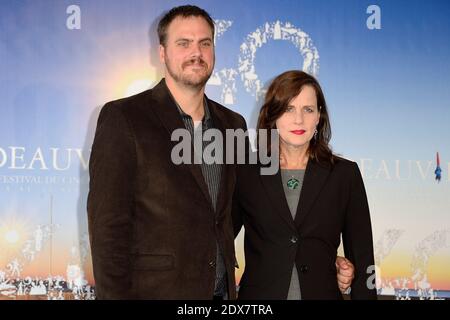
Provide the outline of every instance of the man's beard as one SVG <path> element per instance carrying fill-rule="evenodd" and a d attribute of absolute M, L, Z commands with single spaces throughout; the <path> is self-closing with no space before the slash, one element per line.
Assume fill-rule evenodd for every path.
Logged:
<path fill-rule="evenodd" d="M 194 74 L 185 75 L 184 73 L 176 74 L 171 67 L 170 61 L 166 62 L 166 67 L 168 72 L 173 79 L 177 82 L 182 84 L 187 87 L 198 88 L 204 87 L 209 79 L 212 73 L 212 68 L 210 72 L 207 72 L 209 66 L 202 59 L 198 58 L 187 61 L 182 64 L 182 72 L 186 68 L 193 64 L 199 65 L 205 69 L 206 73 L 204 76 L 197 76 Z"/>

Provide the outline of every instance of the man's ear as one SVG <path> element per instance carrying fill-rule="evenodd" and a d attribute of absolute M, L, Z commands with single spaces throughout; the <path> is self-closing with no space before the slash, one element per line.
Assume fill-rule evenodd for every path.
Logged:
<path fill-rule="evenodd" d="M 163 45 L 159 45 L 159 54 L 160 62 L 164 64 L 165 64 L 165 47 Z"/>

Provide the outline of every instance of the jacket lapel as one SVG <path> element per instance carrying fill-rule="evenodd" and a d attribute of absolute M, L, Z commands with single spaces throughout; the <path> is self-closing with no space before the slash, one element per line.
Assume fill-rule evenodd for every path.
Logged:
<path fill-rule="evenodd" d="M 176 105 L 167 87 L 164 79 L 162 79 L 157 86 L 152 89 L 152 96 L 156 103 L 153 103 L 152 109 L 153 109 L 163 125 L 171 136 L 174 130 L 182 128 L 185 129 L 184 124 Z M 209 204 L 212 211 L 212 205 L 210 195 L 199 164 L 181 164 L 181 166 L 187 167 L 196 181 Z M 174 147 L 178 142 L 174 142 L 170 141 Z M 194 155 L 193 146 L 192 145 L 191 154 Z"/>
<path fill-rule="evenodd" d="M 275 175 L 260 175 L 261 180 L 269 198 L 275 212 L 277 212 L 286 223 L 295 231 L 296 229 L 290 210 L 288 206 L 285 194 L 283 187 L 281 175 L 281 171 L 279 169 Z"/>
<path fill-rule="evenodd" d="M 316 200 L 326 181 L 330 172 L 330 166 L 320 165 L 314 160 L 309 160 L 307 166 L 299 202 L 297 209 L 295 220 L 295 225 L 299 227 L 307 215 L 311 210 L 313 205 Z"/>

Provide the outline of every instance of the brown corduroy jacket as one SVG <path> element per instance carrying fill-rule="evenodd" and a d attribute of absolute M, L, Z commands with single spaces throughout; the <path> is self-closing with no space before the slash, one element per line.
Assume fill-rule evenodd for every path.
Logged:
<path fill-rule="evenodd" d="M 233 229 L 231 219 L 231 202 L 236 180 L 235 165 L 223 165 L 221 182 L 217 203 L 217 209 L 214 213 L 200 165 L 190 164 L 175 165 L 171 159 L 171 150 L 179 141 L 171 142 L 171 134 L 176 129 L 185 127 L 164 80 L 152 89 L 131 97 L 107 103 L 102 109 L 99 117 L 90 160 L 90 187 L 88 199 L 88 214 L 89 230 L 97 298 L 102 299 L 209 299 L 213 298 L 215 278 L 216 241 L 220 246 L 224 256 L 227 273 L 229 299 L 235 299 L 235 258 Z M 245 121 L 242 116 L 208 99 L 208 104 L 214 124 L 224 135 L 226 129 L 246 129 Z"/>

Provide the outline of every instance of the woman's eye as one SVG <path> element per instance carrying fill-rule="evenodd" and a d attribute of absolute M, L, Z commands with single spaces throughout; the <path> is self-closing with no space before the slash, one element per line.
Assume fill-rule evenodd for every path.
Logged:
<path fill-rule="evenodd" d="M 289 106 L 287 107 L 285 112 L 291 112 L 295 109 L 293 107 Z"/>

